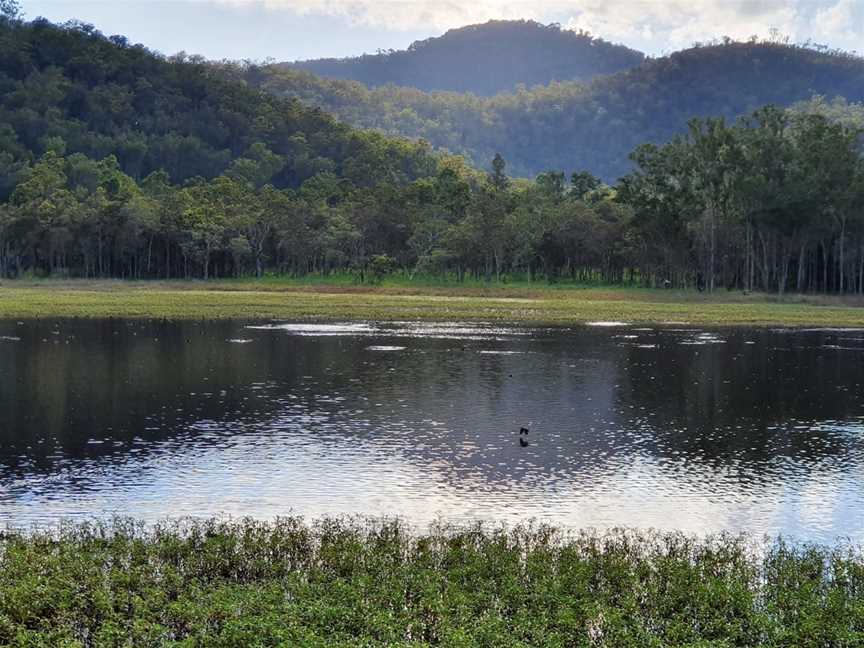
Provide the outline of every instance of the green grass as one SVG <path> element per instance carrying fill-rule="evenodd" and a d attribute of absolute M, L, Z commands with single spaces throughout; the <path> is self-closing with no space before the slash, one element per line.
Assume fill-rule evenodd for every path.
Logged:
<path fill-rule="evenodd" d="M 508 646 L 704 647 L 759 646 L 797 648 L 864 645 L 864 563 L 859 549 L 793 546 L 781 542 L 754 547 L 745 538 L 725 536 L 697 540 L 683 535 L 627 532 L 566 534 L 538 524 L 506 530 L 477 526 L 460 529 L 439 525 L 419 536 L 398 522 L 332 518 L 311 524 L 287 517 L 271 523 L 248 521 L 169 522 L 150 528 L 122 519 L 106 525 L 75 526 L 50 533 L 8 534 L 0 540 L 0 644 L 14 646 Z"/>
<path fill-rule="evenodd" d="M 404 279 L 376 286 L 358 286 L 342 277 L 327 281 L 273 279 L 200 282 L 44 281 L 0 282 L 0 318 L 105 317 L 189 319 L 232 318 L 269 318 L 359 320 L 476 320 L 562 324 L 574 324 L 601 319 L 645 323 L 677 321 L 706 325 L 858 326 L 864 325 L 864 309 L 861 301 L 814 297 L 792 296 L 781 300 L 772 295 L 746 295 L 724 292 L 708 295 L 692 292 L 642 289 L 494 284 L 490 285 L 432 284 L 409 283 Z"/>

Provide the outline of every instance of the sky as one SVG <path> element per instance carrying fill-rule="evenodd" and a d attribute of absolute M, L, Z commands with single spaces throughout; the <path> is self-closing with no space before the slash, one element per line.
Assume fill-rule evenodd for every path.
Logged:
<path fill-rule="evenodd" d="M 494 19 L 530 19 L 580 30 L 657 56 L 723 36 L 738 38 L 780 36 L 797 43 L 811 42 L 864 54 L 864 0 L 200 0 L 21 0 L 26 19 L 42 16 L 56 22 L 77 19 L 94 25 L 106 35 L 119 34 L 168 55 L 183 51 L 212 59 L 299 60 L 311 58 L 352 56 L 384 49 L 404 49 L 413 41 L 443 34 L 447 29 Z"/>

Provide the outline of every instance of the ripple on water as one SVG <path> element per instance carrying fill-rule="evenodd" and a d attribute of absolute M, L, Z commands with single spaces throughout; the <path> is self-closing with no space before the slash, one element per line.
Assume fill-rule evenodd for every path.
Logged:
<path fill-rule="evenodd" d="M 24 429 L 22 443 L 13 433 L 0 447 L 0 525 L 117 513 L 154 520 L 169 516 L 229 513 L 266 518 L 293 512 L 311 517 L 339 513 L 396 514 L 423 525 L 440 512 L 449 519 L 515 523 L 534 516 L 561 526 L 676 528 L 690 532 L 742 531 L 799 536 L 819 542 L 843 533 L 864 541 L 864 493 L 859 486 L 864 454 L 864 374 L 856 354 L 825 351 L 825 342 L 858 347 L 858 341 L 820 334 L 796 336 L 794 357 L 766 352 L 778 339 L 763 330 L 671 330 L 509 329 L 490 323 L 273 323 L 247 330 L 241 323 L 140 325 L 137 339 L 112 337 L 117 325 L 64 324 L 82 342 L 58 352 L 37 342 L 57 329 L 36 325 L 11 352 L 0 353 L 0 432 L 10 423 Z M 689 340 L 718 345 L 709 352 L 683 351 L 676 344 Z M 454 344 L 434 340 L 451 337 L 502 342 Z M 256 342 L 232 353 L 225 342 L 249 338 Z M 519 447 L 518 427 L 530 427 L 530 446 Z M 33 353 L 40 362 L 20 363 L 20 352 Z M 111 394 L 118 406 L 101 407 L 103 394 Z M 185 340 L 187 344 L 154 344 L 157 331 L 161 340 Z M 661 352 L 621 351 L 621 345 Z M 746 356 L 746 371 L 730 360 Z M 760 345 L 742 354 L 745 341 Z M 519 354 L 519 361 L 493 357 Z M 54 372 L 65 380 L 45 381 Z"/>
<path fill-rule="evenodd" d="M 690 336 L 680 341 L 679 344 L 687 346 L 700 346 L 718 344 L 725 344 L 726 340 L 718 334 L 709 332 L 700 332 L 695 335 Z"/>

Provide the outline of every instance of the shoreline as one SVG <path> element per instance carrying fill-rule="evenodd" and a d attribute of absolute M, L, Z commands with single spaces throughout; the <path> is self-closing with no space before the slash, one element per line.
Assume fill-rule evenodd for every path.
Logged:
<path fill-rule="evenodd" d="M 211 319 L 280 319 L 336 321 L 484 321 L 515 324 L 578 325 L 594 321 L 616 321 L 645 324 L 676 322 L 707 326 L 864 327 L 864 303 L 858 299 L 792 295 L 780 301 L 775 295 L 724 293 L 706 294 L 651 289 L 552 287 L 362 286 L 241 281 L 137 282 L 93 280 L 0 282 L 0 319 L 99 318 L 206 320 Z"/>

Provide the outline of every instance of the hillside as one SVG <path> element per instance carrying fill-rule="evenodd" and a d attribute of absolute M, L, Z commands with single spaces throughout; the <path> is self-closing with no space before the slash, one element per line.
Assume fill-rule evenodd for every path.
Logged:
<path fill-rule="evenodd" d="M 291 268 L 298 272 L 331 267 L 366 257 L 358 227 L 361 219 L 383 239 L 392 235 L 402 245 L 407 231 L 393 204 L 413 183 L 434 177 L 447 161 L 431 153 L 427 144 L 357 130 L 314 108 L 255 89 L 198 59 L 161 57 L 119 36 L 105 37 L 90 26 L 74 23 L 60 27 L 43 20 L 26 23 L 0 16 L 0 278 L 24 276 L 143 277 L 213 277 Z M 463 169 L 453 160 L 449 174 Z M 392 208 L 388 224 L 381 214 Z"/>
<path fill-rule="evenodd" d="M 628 154 L 643 141 L 663 142 L 683 130 L 693 116 L 722 116 L 730 120 L 766 104 L 789 105 L 819 95 L 864 101 L 864 62 L 859 57 L 767 42 L 727 42 L 715 45 L 696 47 L 646 62 L 631 70 L 598 78 L 588 84 L 558 83 L 485 98 L 455 93 L 426 93 L 410 88 L 391 86 L 369 89 L 356 82 L 323 79 L 301 71 L 272 67 L 245 70 L 246 80 L 276 94 L 298 97 L 352 124 L 428 140 L 432 145 L 466 155 L 476 163 L 485 165 L 500 151 L 514 174 L 532 176 L 550 168 L 566 170 L 586 169 L 611 182 L 631 169 Z"/>
<path fill-rule="evenodd" d="M 89 26 L 74 23 L 61 27 L 41 19 L 28 24 L 0 20 L 0 163 L 3 179 L 1 193 L 15 183 L 9 179 L 17 165 L 31 162 L 50 149 L 61 154 L 81 153 L 96 160 L 114 154 L 122 171 L 138 181 L 154 171 L 165 171 L 172 182 L 180 184 L 194 177 L 214 178 L 240 160 L 253 158 L 272 167 L 266 179 L 278 187 L 295 187 L 320 171 L 329 171 L 360 185 L 384 180 L 407 181 L 431 173 L 436 163 L 425 145 L 358 131 L 315 108 L 307 107 L 292 99 L 279 98 L 219 73 L 201 59 L 163 58 L 121 37 L 107 38 Z"/>
<path fill-rule="evenodd" d="M 426 91 L 468 92 L 486 96 L 515 89 L 519 85 L 545 85 L 554 81 L 586 81 L 596 76 L 625 70 L 641 64 L 645 56 L 640 52 L 555 25 L 543 25 L 533 21 L 495 21 L 450 30 L 442 36 L 415 42 L 407 50 L 386 52 L 353 58 L 308 60 L 286 65 L 329 78 L 355 80 L 372 87 L 390 84 L 413 87 Z"/>

